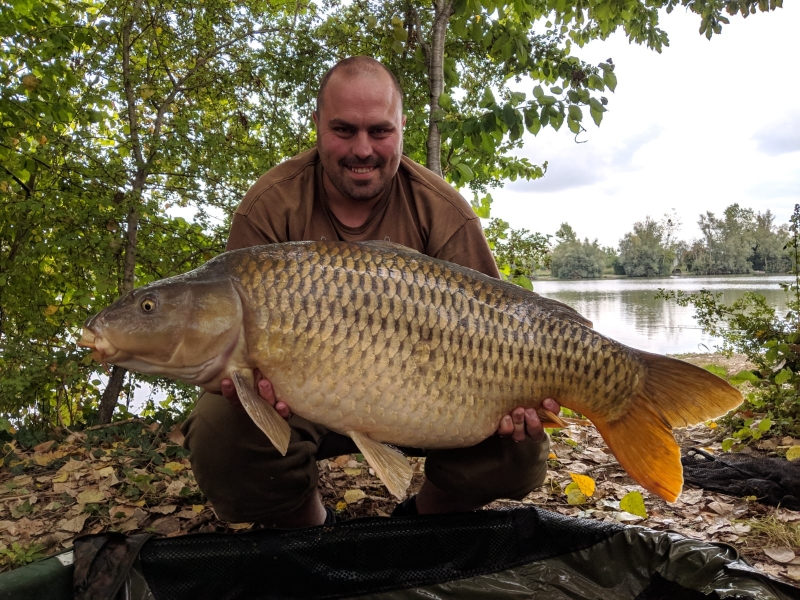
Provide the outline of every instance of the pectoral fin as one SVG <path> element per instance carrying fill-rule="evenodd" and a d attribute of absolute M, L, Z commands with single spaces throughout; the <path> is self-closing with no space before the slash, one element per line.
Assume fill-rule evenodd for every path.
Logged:
<path fill-rule="evenodd" d="M 413 472 L 405 456 L 385 445 L 375 441 L 365 434 L 349 431 L 347 433 L 355 443 L 369 464 L 374 470 L 376 474 L 394 496 L 402 500 L 411 481 Z"/>
<path fill-rule="evenodd" d="M 241 403 L 247 413 L 258 427 L 262 430 L 280 453 L 285 456 L 287 451 L 290 437 L 291 429 L 285 419 L 281 417 L 277 411 L 265 401 L 256 394 L 252 383 L 241 372 L 233 372 L 231 375 Z"/>
<path fill-rule="evenodd" d="M 562 428 L 567 427 L 568 424 L 562 418 L 548 410 L 541 407 L 536 411 L 539 417 L 543 428 L 553 429 L 554 428 Z"/>

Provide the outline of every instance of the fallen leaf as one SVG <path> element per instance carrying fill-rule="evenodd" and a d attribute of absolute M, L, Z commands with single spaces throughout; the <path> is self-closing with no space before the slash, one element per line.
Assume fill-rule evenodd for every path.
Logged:
<path fill-rule="evenodd" d="M 135 518 L 129 518 L 116 526 L 120 532 L 124 533 L 138 529 L 139 526 Z"/>
<path fill-rule="evenodd" d="M 625 495 L 620 501 L 620 509 L 623 511 L 642 518 L 647 518 L 648 514 L 645 506 L 644 499 L 641 493 L 637 491 L 632 491 Z"/>
<path fill-rule="evenodd" d="M 344 455 L 335 458 L 331 461 L 336 467 L 341 468 L 345 466 L 351 459 L 351 455 Z"/>
<path fill-rule="evenodd" d="M 337 512 L 341 512 L 347 508 L 347 502 L 343 501 L 339 501 L 336 505 L 335 509 Z"/>
<path fill-rule="evenodd" d="M 792 566 L 787 567 L 787 577 L 792 580 L 800 582 L 800 566 L 796 566 L 792 565 Z"/>
<path fill-rule="evenodd" d="M 795 461 L 800 460 L 800 446 L 791 446 L 787 451 L 786 456 L 787 460 L 791 461 Z"/>
<path fill-rule="evenodd" d="M 58 528 L 64 531 L 68 531 L 74 533 L 79 533 L 83 529 L 85 521 L 86 521 L 89 515 L 81 514 L 67 520 L 65 520 L 59 523 Z"/>
<path fill-rule="evenodd" d="M 205 509 L 205 506 L 204 505 L 200 505 L 194 504 L 196 505 L 192 505 L 192 510 L 197 513 L 199 514 L 200 513 Z"/>
<path fill-rule="evenodd" d="M 772 559 L 779 563 L 784 564 L 792 562 L 796 556 L 793 550 L 787 547 L 773 547 L 769 548 L 764 548 L 763 552 Z"/>
<path fill-rule="evenodd" d="M 363 490 L 359 489 L 353 489 L 347 490 L 344 494 L 344 501 L 348 504 L 352 504 L 366 498 L 366 494 Z"/>
<path fill-rule="evenodd" d="M 175 480 L 170 483 L 167 487 L 165 491 L 165 495 L 175 497 L 180 496 L 180 491 L 186 486 L 183 482 L 179 480 Z"/>
<path fill-rule="evenodd" d="M 181 430 L 182 423 L 176 423 L 172 428 L 167 436 L 169 440 L 175 444 L 175 445 L 182 446 L 184 441 L 184 436 Z"/>
<path fill-rule="evenodd" d="M 173 513 L 177 509 L 177 505 L 164 505 L 162 506 L 157 506 L 150 508 L 150 511 L 158 514 L 167 515 Z"/>
<path fill-rule="evenodd" d="M 573 481 L 566 486 L 564 492 L 567 496 L 567 500 L 568 504 L 575 506 L 583 504 L 587 501 L 586 495 L 582 492 L 578 483 Z"/>
<path fill-rule="evenodd" d="M 570 473 L 571 478 L 577 485 L 579 489 L 586 497 L 590 497 L 594 494 L 596 487 L 594 479 L 588 476 L 572 473 Z"/>
<path fill-rule="evenodd" d="M 42 453 L 46 452 L 55 444 L 55 440 L 48 440 L 33 447 L 33 451 L 36 452 Z"/>
<path fill-rule="evenodd" d="M 32 458 L 35 463 L 40 466 L 46 466 L 59 459 L 67 455 L 67 452 L 63 451 L 55 451 L 47 453 L 35 453 Z"/>
<path fill-rule="evenodd" d="M 360 468 L 345 468 L 344 471 L 345 474 L 351 476 L 357 476 L 362 474 L 363 470 Z"/>
<path fill-rule="evenodd" d="M 718 514 L 722 516 L 728 515 L 732 513 L 735 505 L 726 503 L 719 501 L 713 501 L 708 504 L 708 508 Z"/>
<path fill-rule="evenodd" d="M 98 489 L 94 488 L 90 488 L 84 490 L 78 494 L 76 498 L 79 504 L 97 503 L 101 503 L 107 500 L 105 494 Z"/>
<path fill-rule="evenodd" d="M 83 469 L 87 467 L 87 463 L 84 461 L 78 461 L 74 459 L 70 459 L 69 461 L 62 466 L 59 470 L 59 472 L 63 471 L 68 472 L 72 472 L 77 471 Z"/>
<path fill-rule="evenodd" d="M 169 462 L 164 465 L 165 468 L 170 469 L 174 473 L 178 473 L 187 467 L 182 463 L 176 462 Z"/>
<path fill-rule="evenodd" d="M 243 523 L 234 523 L 228 524 L 228 527 L 233 530 L 240 530 L 249 529 L 253 527 L 254 523 L 245 522 Z"/>
<path fill-rule="evenodd" d="M 94 469 L 94 474 L 96 478 L 103 478 L 107 477 L 111 475 L 115 472 L 113 466 L 106 466 L 102 467 Z"/>
<path fill-rule="evenodd" d="M 177 518 L 173 516 L 165 517 L 155 520 L 151 525 L 156 532 L 162 535 L 166 535 L 180 530 L 180 524 Z"/>

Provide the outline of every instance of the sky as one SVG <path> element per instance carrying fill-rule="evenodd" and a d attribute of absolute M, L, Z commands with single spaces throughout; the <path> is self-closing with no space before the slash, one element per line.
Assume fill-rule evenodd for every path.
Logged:
<path fill-rule="evenodd" d="M 510 182 L 493 192 L 492 217 L 502 218 L 515 227 L 553 235 L 563 222 L 569 223 L 581 238 L 597 239 L 604 246 L 617 247 L 621 238 L 648 215 L 657 220 L 674 209 L 682 225 L 677 237 L 689 241 L 699 237 L 698 215 L 710 211 L 718 215 L 733 202 L 761 213 L 771 209 L 777 224 L 788 222 L 795 203 L 800 203 L 800 83 L 795 75 L 800 57 L 800 2 L 789 1 L 776 12 L 730 17 L 731 23 L 709 41 L 698 33 L 700 18 L 679 8 L 661 17 L 661 26 L 669 35 L 670 45 L 660 53 L 628 42 L 621 34 L 572 52 L 592 65 L 612 57 L 618 81 L 615 93 L 607 93 L 609 103 L 600 128 L 596 127 L 585 110 L 585 131 L 577 144 L 565 124 L 558 133 L 549 128 L 534 136 L 526 133 L 525 146 L 518 154 L 538 164 L 548 161 L 547 175 L 540 180 Z M 530 97 L 532 88 L 518 87 Z"/>

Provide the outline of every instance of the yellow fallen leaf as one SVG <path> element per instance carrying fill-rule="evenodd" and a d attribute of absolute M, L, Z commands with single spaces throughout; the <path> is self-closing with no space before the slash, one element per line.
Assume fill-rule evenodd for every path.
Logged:
<path fill-rule="evenodd" d="M 54 305 L 48 305 L 43 311 L 45 315 L 49 316 L 54 314 L 58 309 L 58 307 Z"/>
<path fill-rule="evenodd" d="M 254 524 L 252 523 L 245 522 L 243 523 L 232 523 L 228 525 L 229 528 L 233 530 L 241 530 L 248 529 L 252 528 Z"/>
<path fill-rule="evenodd" d="M 594 494 L 596 487 L 595 481 L 590 477 L 585 475 L 570 473 L 570 475 L 574 483 L 576 483 L 579 489 L 586 497 L 590 497 Z"/>
<path fill-rule="evenodd" d="M 648 514 L 646 510 L 643 497 L 641 493 L 637 491 L 632 491 L 625 495 L 620 501 L 620 509 L 624 511 L 643 518 L 647 518 Z"/>
<path fill-rule="evenodd" d="M 552 452 L 550 452 L 548 456 L 548 459 L 551 460 L 557 460 L 558 458 L 556 454 Z"/>
<path fill-rule="evenodd" d="M 40 466 L 46 466 L 51 463 L 67 455 L 67 452 L 63 451 L 52 451 L 54 452 L 42 453 L 36 453 L 33 455 L 33 459 L 36 464 Z"/>
<path fill-rule="evenodd" d="M 800 460 L 800 446 L 795 445 L 791 447 L 787 450 L 786 456 L 787 460 L 792 461 Z"/>
<path fill-rule="evenodd" d="M 104 478 L 114 474 L 114 468 L 111 466 L 106 466 L 104 467 L 100 467 L 95 470 L 95 476 L 99 478 Z"/>
<path fill-rule="evenodd" d="M 351 476 L 357 476 L 362 474 L 362 469 L 360 468 L 345 468 L 344 471 L 345 474 Z"/>
<path fill-rule="evenodd" d="M 205 506 L 196 504 L 197 505 L 192 505 L 192 510 L 197 513 L 201 513 L 205 508 Z"/>
<path fill-rule="evenodd" d="M 177 473 L 185 469 L 187 467 L 183 463 L 177 462 L 169 462 L 164 465 L 165 468 L 170 469 L 173 473 Z"/>
<path fill-rule="evenodd" d="M 366 498 L 366 495 L 364 491 L 360 489 L 352 489 L 346 491 L 344 495 L 344 501 L 348 504 L 352 504 Z"/>
<path fill-rule="evenodd" d="M 142 507 L 145 505 L 145 500 L 141 499 L 143 500 L 141 500 L 134 502 L 131 503 L 133 506 Z"/>
<path fill-rule="evenodd" d="M 343 501 L 339 501 L 336 505 L 336 512 L 340 512 L 346 509 L 347 507 L 347 502 Z"/>
<path fill-rule="evenodd" d="M 105 494 L 98 489 L 92 489 L 90 488 L 80 492 L 76 498 L 79 504 L 97 503 L 101 503 L 107 500 Z"/>
<path fill-rule="evenodd" d="M 708 428 L 714 429 L 718 428 L 718 424 L 714 421 L 711 421 L 706 424 Z"/>
<path fill-rule="evenodd" d="M 60 471 L 53 477 L 52 482 L 55 483 L 63 483 L 67 481 L 70 474 L 66 471 Z"/>

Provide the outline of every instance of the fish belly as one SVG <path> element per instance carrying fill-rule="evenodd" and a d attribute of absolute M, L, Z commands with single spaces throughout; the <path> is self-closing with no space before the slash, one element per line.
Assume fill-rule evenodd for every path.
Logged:
<path fill-rule="evenodd" d="M 553 397 L 568 404 L 572 398 L 593 398 L 599 410 L 619 412 L 636 381 L 637 365 L 620 345 L 610 342 L 573 316 L 571 309 L 555 303 L 552 315 L 546 300 L 503 282 L 408 251 L 388 252 L 361 246 L 327 248 L 276 262 L 267 256 L 258 257 L 259 269 L 244 265 L 238 273 L 253 302 L 247 330 L 257 365 L 275 386 L 276 392 L 299 415 L 339 432 L 356 431 L 368 434 L 372 439 L 399 445 L 430 448 L 463 447 L 480 442 L 495 431 L 501 417 L 517 405 L 538 407 L 544 398 Z"/>

